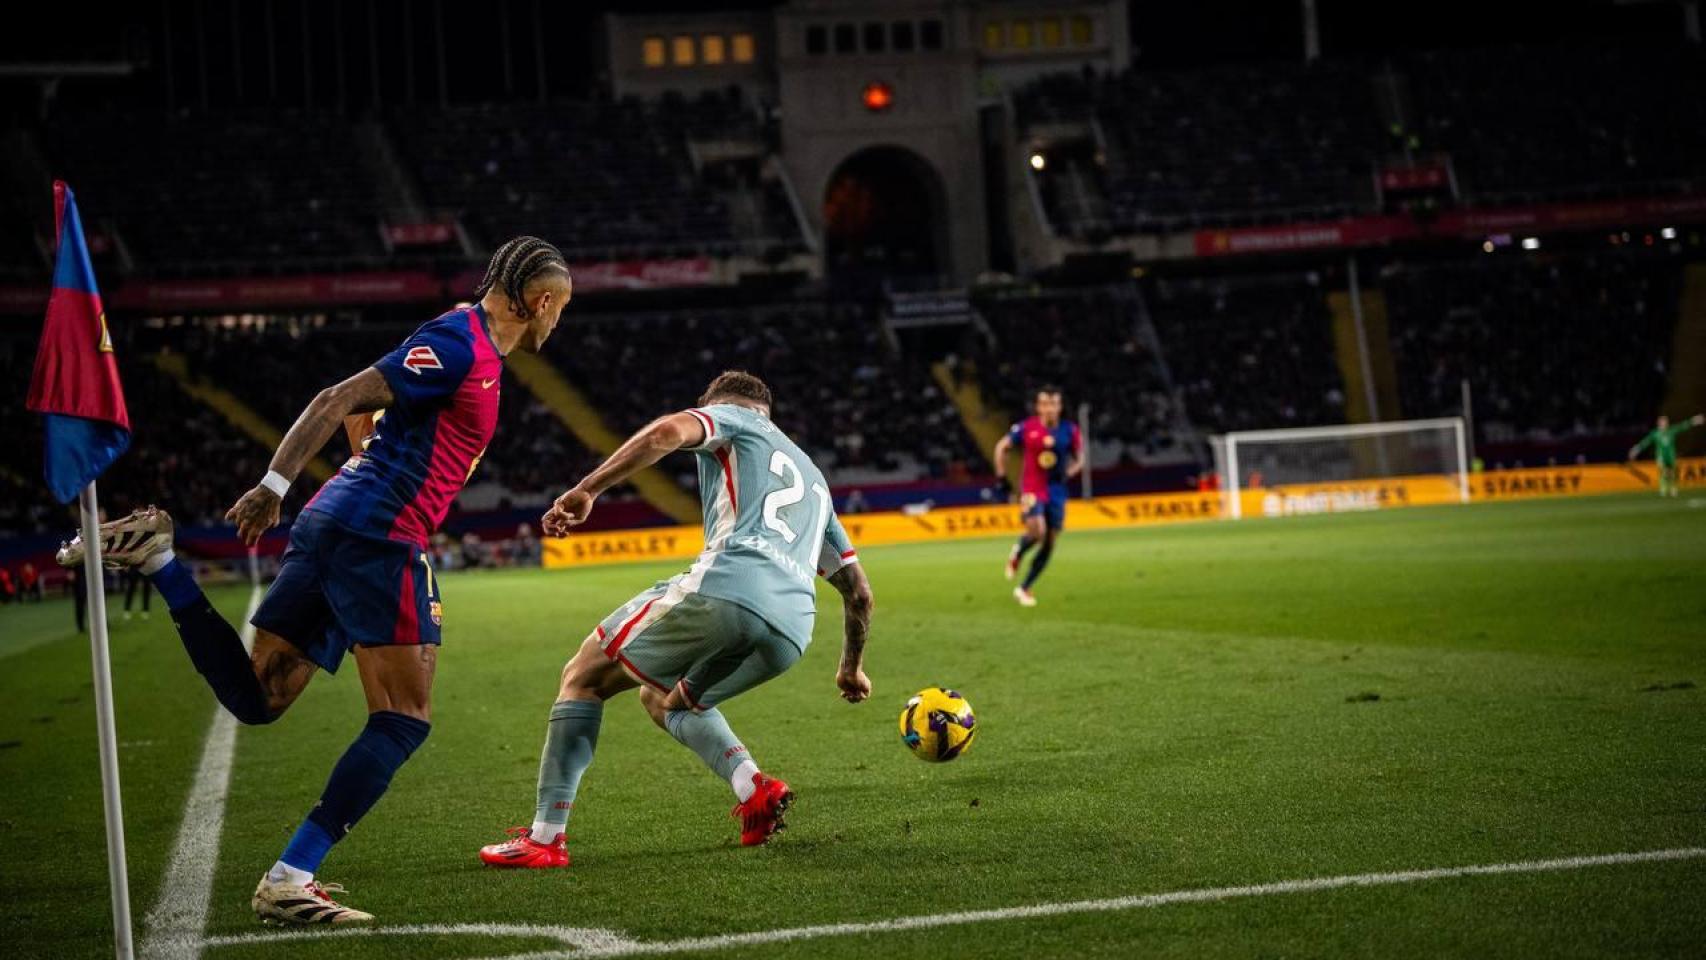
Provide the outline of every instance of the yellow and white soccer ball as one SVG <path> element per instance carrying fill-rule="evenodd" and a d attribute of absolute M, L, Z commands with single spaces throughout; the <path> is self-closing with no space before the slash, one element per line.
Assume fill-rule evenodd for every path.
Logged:
<path fill-rule="evenodd" d="M 969 749 L 977 732 L 976 719 L 971 706 L 957 691 L 931 686 L 908 700 L 899 718 L 899 726 L 903 742 L 918 758 L 933 763 L 953 760 Z"/>

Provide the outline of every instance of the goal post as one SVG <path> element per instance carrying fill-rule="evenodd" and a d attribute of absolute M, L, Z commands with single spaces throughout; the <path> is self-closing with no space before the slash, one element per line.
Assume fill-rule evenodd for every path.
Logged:
<path fill-rule="evenodd" d="M 1347 425 L 1230 432 L 1210 439 L 1223 494 L 1224 515 L 1236 519 L 1244 515 L 1241 492 L 1256 487 L 1345 484 L 1403 477 L 1440 477 L 1450 483 L 1459 502 L 1467 503 L 1471 497 L 1465 421 L 1459 417 Z"/>

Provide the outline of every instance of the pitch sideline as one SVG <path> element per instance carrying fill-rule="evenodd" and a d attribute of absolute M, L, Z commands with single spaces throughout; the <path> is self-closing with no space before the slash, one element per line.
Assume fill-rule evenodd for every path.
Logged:
<path fill-rule="evenodd" d="M 139 956 L 164 960 L 197 960 L 203 946 L 233 760 L 237 721 L 223 706 L 216 706 L 179 828 L 154 905 L 146 916 Z M 264 595 L 260 585 L 254 584 L 239 636 L 246 650 L 253 647 L 255 629 L 249 622 Z"/>
<path fill-rule="evenodd" d="M 994 909 L 902 917 L 885 920 L 808 926 L 657 941 L 634 941 L 610 930 L 513 924 L 422 925 L 314 931 L 286 931 L 207 937 L 198 946 L 215 947 L 298 940 L 397 935 L 471 935 L 554 938 L 571 948 L 502 955 L 487 960 L 571 960 L 594 957 L 652 956 L 837 937 L 900 932 L 990 922 L 1089 913 L 1129 911 L 1189 903 L 1201 903 L 1352 888 L 1393 886 L 1464 877 L 1548 873 L 1629 864 L 1706 859 L 1706 847 L 1688 847 L 1549 859 L 1310 878 L 1250 885 L 1192 889 L 1102 899 L 1047 903 Z"/>

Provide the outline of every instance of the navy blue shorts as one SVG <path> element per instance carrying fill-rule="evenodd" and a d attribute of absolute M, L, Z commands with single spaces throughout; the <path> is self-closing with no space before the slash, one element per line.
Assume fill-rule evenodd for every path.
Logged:
<path fill-rule="evenodd" d="M 1047 529 L 1057 531 L 1063 529 L 1065 514 L 1065 496 L 1052 496 L 1047 499 L 1034 499 L 1034 495 L 1027 494 L 1022 501 L 1022 519 L 1027 520 L 1034 516 L 1041 516 L 1044 520 Z"/>
<path fill-rule="evenodd" d="M 307 658 L 330 673 L 336 672 L 346 652 L 354 646 L 440 644 L 442 608 L 435 578 L 425 553 L 408 543 L 355 534 L 318 511 L 305 511 L 295 520 L 278 574 L 251 620 L 255 627 L 276 634 L 300 649 Z"/>

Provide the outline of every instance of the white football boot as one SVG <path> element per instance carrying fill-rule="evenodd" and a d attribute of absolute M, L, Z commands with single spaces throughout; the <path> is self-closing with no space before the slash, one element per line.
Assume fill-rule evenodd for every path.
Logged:
<path fill-rule="evenodd" d="M 252 909 L 262 922 L 269 925 L 362 924 L 374 921 L 373 915 L 341 905 L 332 899 L 329 893 L 343 893 L 343 886 L 336 884 L 324 884 L 311 880 L 305 884 L 298 884 L 285 880 L 273 880 L 264 874 L 251 901 Z"/>
<path fill-rule="evenodd" d="M 168 512 L 153 506 L 149 506 L 120 519 L 101 524 L 99 531 L 103 566 L 113 570 L 140 566 L 150 555 L 172 548 L 174 524 Z M 55 557 L 61 567 L 81 567 L 85 556 L 85 545 L 80 535 L 61 545 Z"/>
<path fill-rule="evenodd" d="M 1023 607 L 1035 607 L 1037 604 L 1037 600 L 1033 594 L 1023 586 L 1014 587 L 1013 595 L 1017 602 Z"/>

